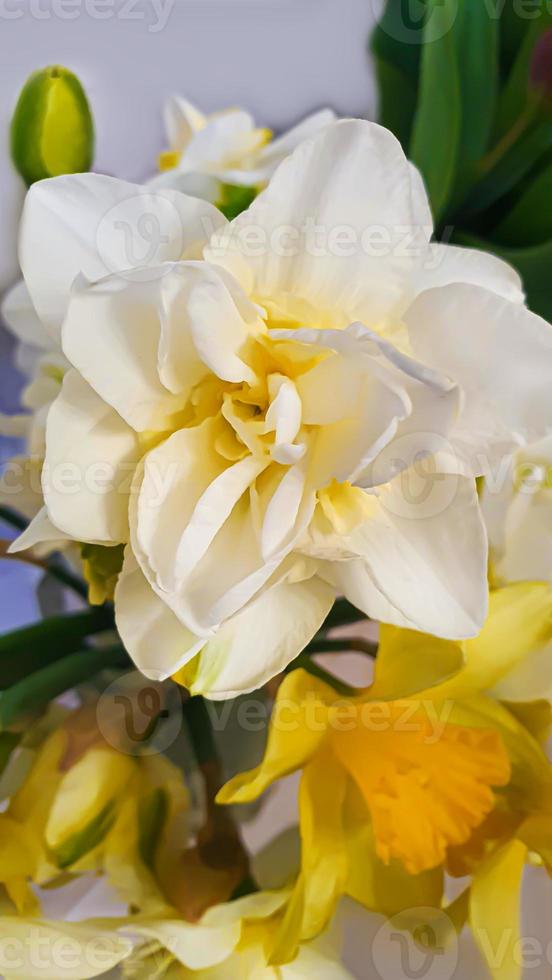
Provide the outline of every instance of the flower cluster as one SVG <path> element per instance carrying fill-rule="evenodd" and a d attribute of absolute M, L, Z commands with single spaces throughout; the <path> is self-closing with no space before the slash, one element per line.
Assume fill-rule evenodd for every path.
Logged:
<path fill-rule="evenodd" d="M 93 977 L 117 966 L 129 977 L 347 977 L 333 926 L 354 901 L 367 920 L 396 917 L 406 936 L 421 936 L 433 913 L 444 918 L 449 946 L 468 923 L 495 980 L 519 980 L 519 894 L 526 861 L 552 869 L 552 771 L 544 749 L 551 726 L 552 577 L 550 523 L 552 327 L 525 306 L 521 280 L 509 265 L 487 253 L 436 243 L 424 182 L 391 132 L 375 124 L 318 113 L 275 142 L 240 109 L 205 116 L 183 99 L 174 99 L 166 112 L 169 148 L 161 157 L 162 174 L 143 186 L 96 174 L 71 174 L 37 182 L 28 193 L 21 224 L 20 257 L 23 278 L 3 307 L 28 375 L 24 416 L 0 420 L 4 429 L 26 437 L 28 455 L 13 459 L 2 476 L 2 499 L 31 519 L 9 551 L 38 555 L 67 548 L 89 584 L 89 601 L 102 606 L 95 641 L 77 648 L 93 619 L 68 619 L 60 650 L 49 647 L 31 688 L 24 678 L 29 634 L 9 646 L 17 682 L 0 699 L 0 718 L 9 746 L 0 817 L 0 970 L 7 976 Z M 119 717 L 100 721 L 99 695 L 127 654 L 157 692 L 151 730 L 165 714 L 165 693 L 174 679 L 195 758 L 191 773 L 175 766 L 177 752 L 148 754 L 144 739 L 131 748 Z M 236 823 L 239 810 L 291 773 L 300 773 L 298 854 L 278 884 L 254 867 Z M 267 744 L 257 767 L 219 765 L 205 704 L 261 691 L 272 707 Z M 80 883 L 117 903 L 117 915 L 76 915 L 71 923 L 44 917 L 50 896 Z M 370 683 L 352 688 L 311 655 L 350 648 L 377 655 Z M 370 618 L 373 640 L 336 637 L 331 628 Z M 74 687 L 78 708 L 43 711 L 45 703 Z M 75 943 L 71 966 L 55 959 L 58 939 Z M 37 974 L 36 953 L 45 938 L 48 960 Z"/>

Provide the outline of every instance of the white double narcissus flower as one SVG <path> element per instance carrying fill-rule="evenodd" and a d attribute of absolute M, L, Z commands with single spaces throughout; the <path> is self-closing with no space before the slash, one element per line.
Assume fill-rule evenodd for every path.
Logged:
<path fill-rule="evenodd" d="M 0 413 L 0 435 L 24 439 L 24 454 L 17 455 L 8 460 L 0 476 L 0 502 L 9 506 L 15 506 L 28 518 L 34 517 L 42 505 L 42 496 L 40 488 L 40 475 L 45 449 L 45 429 L 47 414 L 50 406 L 59 393 L 63 376 L 69 366 L 58 344 L 47 333 L 33 308 L 25 284 L 19 281 L 6 295 L 1 310 L 2 318 L 17 342 L 14 359 L 17 367 L 27 379 L 20 398 L 25 412 L 11 415 Z"/>
<path fill-rule="evenodd" d="M 166 104 L 164 116 L 169 149 L 160 155 L 160 166 L 165 173 L 153 180 L 154 185 L 176 187 L 182 191 L 216 202 L 221 197 L 221 184 L 245 187 L 262 187 L 266 184 L 279 164 L 303 141 L 336 120 L 334 112 L 329 109 L 323 109 L 310 115 L 301 122 L 273 141 L 271 131 L 257 126 L 250 113 L 240 108 L 232 108 L 206 115 L 186 99 L 174 95 Z"/>
<path fill-rule="evenodd" d="M 545 581 L 552 584 L 552 434 L 520 449 L 508 467 L 504 466 L 493 473 L 488 474 L 482 498 L 482 507 L 489 534 L 492 577 L 497 585 L 521 582 Z M 498 685 L 497 695 L 507 701 L 552 699 L 552 642 L 546 642 Z M 552 621 L 552 602 L 548 613 Z"/>
<path fill-rule="evenodd" d="M 73 366 L 49 414 L 44 485 L 45 509 L 19 541 L 20 548 L 60 529 L 72 538 L 108 545 L 128 543 L 115 598 L 118 630 L 140 670 L 155 677 L 171 675 L 201 651 L 184 676 L 191 689 L 217 699 L 257 687 L 285 667 L 319 629 L 339 592 L 373 618 L 452 638 L 475 635 L 485 620 L 487 543 L 473 478 L 486 462 L 541 434 L 550 420 L 549 380 L 552 369 L 552 328 L 524 307 L 518 277 L 508 266 L 488 255 L 430 243 L 431 219 L 422 182 L 390 132 L 367 122 L 343 120 L 305 143 L 279 168 L 266 191 L 230 225 L 208 204 L 169 191 L 156 195 L 95 175 L 62 177 L 32 187 L 22 220 L 21 264 L 35 307 L 51 330 L 61 330 L 63 351 Z M 160 231 L 155 263 L 129 272 L 130 258 L 141 251 L 138 231 L 124 252 L 138 211 L 153 218 Z M 105 214 L 116 205 L 117 220 L 107 234 Z M 70 464 L 73 473 L 70 488 L 58 476 Z M 201 261 L 207 223 L 215 229 Z"/>

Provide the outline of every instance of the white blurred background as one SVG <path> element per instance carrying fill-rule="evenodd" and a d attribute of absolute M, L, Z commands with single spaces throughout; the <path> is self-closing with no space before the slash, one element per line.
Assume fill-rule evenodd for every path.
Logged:
<path fill-rule="evenodd" d="M 22 191 L 11 167 L 8 149 L 9 120 L 21 86 L 34 69 L 59 62 L 76 72 L 86 88 L 96 121 L 97 143 L 95 169 L 131 179 L 145 177 L 155 166 L 157 153 L 163 147 L 162 108 L 167 96 L 179 92 L 209 111 L 240 104 L 253 112 L 260 123 L 279 131 L 319 106 L 330 105 L 342 115 L 374 117 L 374 88 L 367 50 L 368 35 L 381 5 L 380 0 L 0 0 L 0 226 L 3 232 L 0 253 L 0 289 L 4 289 L 16 276 L 15 251 L 16 218 Z"/>

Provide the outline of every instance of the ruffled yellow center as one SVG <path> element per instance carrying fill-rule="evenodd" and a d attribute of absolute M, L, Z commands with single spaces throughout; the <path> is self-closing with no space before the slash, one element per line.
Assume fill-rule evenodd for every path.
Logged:
<path fill-rule="evenodd" d="M 412 875 L 439 865 L 445 860 L 447 849 L 464 843 L 492 809 L 495 800 L 492 788 L 505 785 L 511 776 L 509 760 L 498 733 L 438 722 L 438 715 L 429 714 L 414 702 L 395 702 L 384 704 L 364 705 L 353 728 L 346 731 L 333 730 L 331 736 L 333 751 L 358 786 L 371 812 L 378 855 L 386 863 L 398 858 Z"/>

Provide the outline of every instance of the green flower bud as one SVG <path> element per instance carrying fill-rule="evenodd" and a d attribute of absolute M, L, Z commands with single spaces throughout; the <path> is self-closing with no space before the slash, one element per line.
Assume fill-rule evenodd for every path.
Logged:
<path fill-rule="evenodd" d="M 11 125 L 11 148 L 14 164 L 28 185 L 38 180 L 62 174 L 84 172 L 90 169 L 93 157 L 94 131 L 92 116 L 85 93 L 77 77 L 63 66 L 52 66 L 33 73 L 23 87 L 16 106 Z"/>

